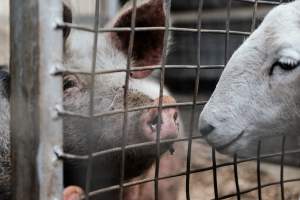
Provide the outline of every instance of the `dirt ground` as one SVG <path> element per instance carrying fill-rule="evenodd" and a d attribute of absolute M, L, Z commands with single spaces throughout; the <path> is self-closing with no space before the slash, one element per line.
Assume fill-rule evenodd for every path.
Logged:
<path fill-rule="evenodd" d="M 205 172 L 192 174 L 190 186 L 191 194 L 191 199 L 214 199 L 213 175 L 212 170 Z M 257 162 L 245 162 L 247 163 L 238 164 L 238 174 L 240 191 L 244 191 L 249 189 L 257 187 Z M 234 167 L 232 166 L 222 167 L 217 170 L 218 190 L 219 197 L 236 193 L 236 187 L 234 175 Z M 193 150 L 192 169 L 204 168 L 203 166 L 211 165 L 210 148 L 200 142 L 193 142 Z M 280 180 L 280 167 L 275 165 L 266 164 L 262 164 L 261 169 L 261 183 L 266 184 L 278 181 Z M 295 182 L 290 184 L 285 184 L 285 199 L 292 200 L 297 200 L 300 196 L 300 182 Z M 281 194 L 280 185 L 263 188 L 262 191 L 262 198 L 266 200 L 277 200 L 281 199 Z M 286 167 L 285 179 L 300 178 L 300 171 L 298 170 Z M 241 198 L 247 200 L 258 199 L 258 192 L 256 189 L 255 191 L 242 195 Z M 226 156 L 218 155 L 217 163 L 232 162 L 232 158 Z M 178 200 L 185 200 L 185 190 L 180 190 Z M 183 181 L 180 188 L 185 188 L 185 182 Z M 227 199 L 237 199 L 235 197 Z"/>
<path fill-rule="evenodd" d="M 215 199 L 213 171 L 207 170 L 202 172 L 196 172 L 208 167 L 212 167 L 211 148 L 201 141 L 194 141 L 192 147 L 191 171 L 195 173 L 190 174 L 190 186 L 189 188 L 191 200 L 208 200 Z M 181 173 L 186 171 L 186 144 L 181 144 L 176 146 L 176 150 L 174 155 L 168 154 L 161 159 L 160 168 L 160 177 Z M 159 181 L 159 199 L 164 200 L 186 200 L 186 175 L 181 176 Z M 219 167 L 217 170 L 218 198 L 237 193 L 233 164 L 225 167 Z M 238 164 L 238 174 L 239 188 L 241 192 L 249 190 L 257 187 L 257 163 L 253 161 Z M 154 183 L 150 182 L 145 184 L 133 187 L 128 189 L 124 199 L 129 200 L 154 200 Z M 277 165 L 262 163 L 260 172 L 262 185 L 276 182 L 280 180 L 280 167 Z M 300 182 L 284 183 L 284 194 L 285 200 L 299 200 L 300 194 Z M 281 189 L 279 184 L 273 186 L 265 187 L 261 190 L 261 195 L 263 200 L 281 200 Z M 299 169 L 289 167 L 285 167 L 284 180 L 296 178 L 300 178 L 300 173 Z M 258 199 L 258 190 L 254 189 L 252 192 L 248 192 L 239 196 L 244 200 L 253 200 Z M 232 158 L 223 155 L 217 154 L 217 164 L 232 162 Z M 154 178 L 155 166 L 146 174 L 135 180 L 141 180 L 147 178 Z M 234 200 L 238 197 L 233 195 L 231 198 L 222 198 L 225 199 Z"/>

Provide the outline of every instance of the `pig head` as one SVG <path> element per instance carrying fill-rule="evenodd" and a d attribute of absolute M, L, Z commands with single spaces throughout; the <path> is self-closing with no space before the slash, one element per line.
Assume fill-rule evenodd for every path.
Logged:
<path fill-rule="evenodd" d="M 80 155 L 86 155 L 90 152 L 97 152 L 122 146 L 124 112 L 95 118 L 93 121 L 73 116 L 65 116 L 64 121 L 64 152 Z M 98 33 L 96 64 L 96 71 L 119 69 L 124 70 L 127 66 L 128 51 L 130 40 L 130 32 Z M 94 113 L 101 113 L 124 109 L 124 103 L 126 72 L 96 75 L 94 93 Z M 92 65 L 94 34 L 65 28 L 65 55 L 64 66 L 69 69 L 90 72 Z M 136 31 L 133 43 L 133 50 L 130 60 L 133 69 L 143 66 L 160 65 L 164 46 L 164 31 Z M 131 71 L 127 91 L 127 101 L 128 109 L 144 106 L 158 105 L 159 99 L 159 84 L 150 77 L 152 70 L 144 70 L 140 71 Z M 128 112 L 126 146 L 145 142 L 155 142 L 158 129 L 158 108 Z M 64 77 L 64 109 L 78 114 L 89 115 L 91 75 L 67 74 Z M 92 191 L 94 190 L 119 183 L 121 170 L 121 151 L 110 154 L 93 158 L 92 175 L 90 182 Z M 156 145 L 149 146 L 134 149 L 126 150 L 125 157 L 125 180 L 138 176 L 152 165 L 156 157 Z M 138 3 L 136 14 L 136 27 L 156 27 L 165 25 L 165 13 L 163 0 L 150 0 Z M 65 186 L 76 185 L 84 188 L 86 180 L 87 161 L 65 160 Z M 178 114 L 176 108 L 164 108 L 161 114 L 160 140 L 173 139 L 179 136 Z M 117 17 L 109 23 L 108 27 L 130 27 L 133 8 L 129 5 L 124 7 Z M 165 89 L 162 100 L 163 104 L 171 104 L 176 102 Z M 172 147 L 172 143 L 163 143 L 161 147 L 161 155 Z M 113 200 L 118 195 L 115 191 L 105 196 L 96 197 L 100 199 L 108 198 Z M 93 138 L 93 145 L 88 144 L 88 136 Z"/>

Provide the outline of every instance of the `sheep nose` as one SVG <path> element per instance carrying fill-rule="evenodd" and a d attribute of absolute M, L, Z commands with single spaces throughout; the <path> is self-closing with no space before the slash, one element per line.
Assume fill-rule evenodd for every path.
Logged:
<path fill-rule="evenodd" d="M 204 138 L 205 137 L 207 136 L 214 131 L 215 127 L 207 122 L 206 120 L 201 119 L 199 123 L 199 128 L 200 132 Z"/>

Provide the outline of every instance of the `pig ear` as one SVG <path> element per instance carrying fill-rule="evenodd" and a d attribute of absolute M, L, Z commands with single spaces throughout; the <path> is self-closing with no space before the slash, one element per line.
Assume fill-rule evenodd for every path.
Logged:
<path fill-rule="evenodd" d="M 63 18 L 64 22 L 71 23 L 72 23 L 72 12 L 70 8 L 65 4 L 63 4 Z M 70 27 L 64 27 L 63 30 L 63 37 L 65 41 L 68 37 L 70 33 L 71 29 Z"/>
<path fill-rule="evenodd" d="M 135 34 L 133 49 L 133 54 L 134 66 L 138 67 L 141 66 L 145 66 L 156 65 L 161 63 L 164 39 L 164 31 L 136 31 Z M 150 0 L 138 6 L 136 12 L 136 20 L 135 27 L 165 27 L 165 13 L 163 0 Z M 117 48 L 123 52 L 127 55 L 128 51 L 129 44 L 130 38 L 130 32 L 113 32 L 112 35 L 113 42 Z M 118 17 L 113 27 L 131 27 L 131 18 L 133 11 L 132 5 L 131 7 Z M 141 71 L 132 72 L 131 76 L 135 78 L 143 78 L 151 74 L 151 70 L 147 70 Z"/>

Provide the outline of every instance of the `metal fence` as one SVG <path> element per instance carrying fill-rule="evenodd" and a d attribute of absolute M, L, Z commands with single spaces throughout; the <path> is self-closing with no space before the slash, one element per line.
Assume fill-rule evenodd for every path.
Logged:
<path fill-rule="evenodd" d="M 285 156 L 293 154 L 300 153 L 300 149 L 287 152 L 285 145 L 286 137 L 282 139 L 281 152 L 269 154 L 261 154 L 261 143 L 258 144 L 257 154 L 254 158 L 240 159 L 236 156 L 229 162 L 218 164 L 216 158 L 216 151 L 213 147 L 211 152 L 212 162 L 210 167 L 191 169 L 192 142 L 202 138 L 195 133 L 194 127 L 197 120 L 196 107 L 205 105 L 206 102 L 197 100 L 201 70 L 216 69 L 223 69 L 229 58 L 230 37 L 234 35 L 249 36 L 257 25 L 257 9 L 259 5 L 277 5 L 283 2 L 254 0 L 228 0 L 226 14 L 225 29 L 208 29 L 202 28 L 202 10 L 204 0 L 198 0 L 198 23 L 197 28 L 174 27 L 170 25 L 171 0 L 165 0 L 166 10 L 166 27 L 136 27 L 135 21 L 137 0 L 132 0 L 133 12 L 130 27 L 118 28 L 102 28 L 99 24 L 100 11 L 99 7 L 101 0 L 95 0 L 95 6 L 94 23 L 93 27 L 88 27 L 77 24 L 62 22 L 62 0 L 45 1 L 41 0 L 30 0 L 25 4 L 20 0 L 11 0 L 11 7 L 11 64 L 12 84 L 11 105 L 11 117 L 13 161 L 15 167 L 13 171 L 14 179 L 14 187 L 13 191 L 14 199 L 38 199 L 61 199 L 63 188 L 62 161 L 68 159 L 85 160 L 88 164 L 87 179 L 94 175 L 91 173 L 92 161 L 97 157 L 117 152 L 122 152 L 122 171 L 119 184 L 91 192 L 88 179 L 85 191 L 85 200 L 98 194 L 110 191 L 120 191 L 119 199 L 123 199 L 124 188 L 145 183 L 152 182 L 155 186 L 155 199 L 158 199 L 159 181 L 171 178 L 184 176 L 186 180 L 186 199 L 190 199 L 190 178 L 192 174 L 213 171 L 214 199 L 226 199 L 232 197 L 240 199 L 242 195 L 257 190 L 258 199 L 262 199 L 261 192 L 263 188 L 275 185 L 280 185 L 281 198 L 285 200 L 284 183 L 300 181 L 300 177 L 284 180 L 284 166 Z M 104 151 L 98 152 L 90 151 L 88 155 L 71 155 L 63 152 L 62 143 L 62 117 L 79 116 L 92 121 L 98 118 L 122 113 L 124 120 L 122 146 Z M 191 107 L 188 135 L 183 138 L 165 141 L 160 141 L 160 129 L 157 133 L 157 141 L 126 146 L 128 113 L 151 108 L 159 108 L 159 128 L 161 123 L 161 113 L 163 108 L 170 107 Z M 94 40 L 92 70 L 88 72 L 66 70 L 63 66 L 62 29 L 66 27 L 94 33 Z M 99 34 L 105 32 L 130 32 L 129 53 L 126 70 L 96 71 L 96 65 L 97 43 Z M 132 108 L 128 107 L 127 93 L 130 71 L 141 71 L 146 69 L 155 69 L 160 70 L 160 98 L 158 106 L 144 106 Z M 124 105 L 123 109 L 106 112 L 94 113 L 94 81 L 96 76 L 126 71 L 126 80 L 124 90 Z M 136 31 L 164 31 L 164 45 L 162 65 L 133 68 L 130 59 L 132 55 L 134 38 Z M 63 73 L 85 74 L 90 75 L 92 82 L 90 89 L 90 102 L 88 115 L 76 114 L 63 109 L 62 78 Z M 155 177 L 131 182 L 124 182 L 125 150 L 156 144 L 156 154 Z M 194 81 L 194 89 L 192 101 L 164 105 L 162 101 L 166 69 L 183 69 L 195 72 Z M 169 34 L 173 32 L 189 32 L 197 35 L 196 55 L 197 59 L 197 65 L 166 65 L 166 59 Z M 159 176 L 160 166 L 160 144 L 168 142 L 188 142 L 187 155 L 186 161 L 187 165 L 185 170 L 179 173 L 163 177 Z M 220 65 L 202 65 L 200 47 L 203 34 L 219 34 L 224 36 L 225 49 L 224 64 Z M 231 6 L 234 1 L 252 5 L 253 9 L 251 32 L 236 30 L 232 30 L 230 24 Z M 249 161 L 257 161 L 257 186 L 246 190 L 241 190 L 239 184 L 238 165 Z M 227 166 L 233 166 L 236 186 L 236 192 L 225 196 L 220 196 L 218 192 L 218 169 Z M 262 159 L 278 157 L 280 161 L 280 180 L 275 182 L 261 183 L 260 167 Z M 89 145 L 93 143 L 91 136 L 87 136 Z"/>

